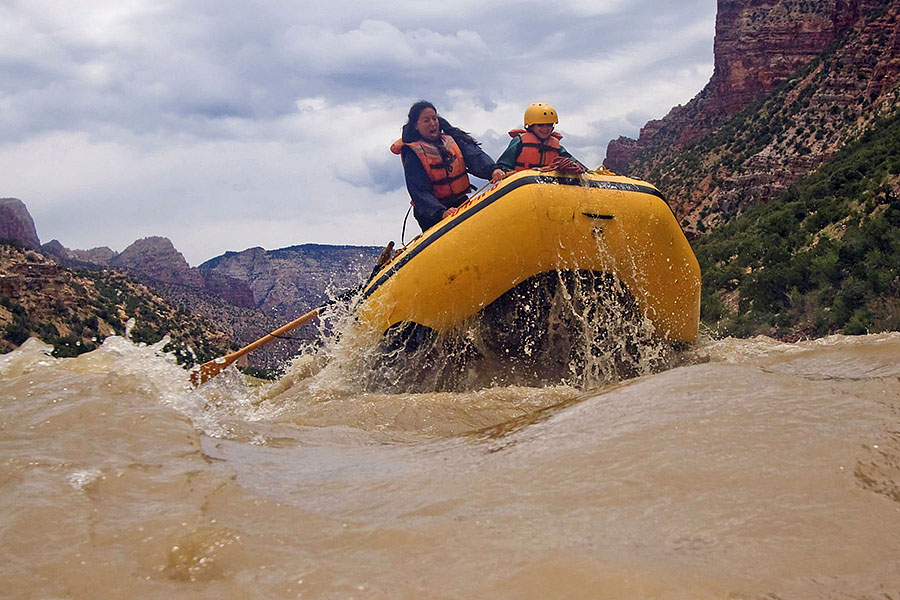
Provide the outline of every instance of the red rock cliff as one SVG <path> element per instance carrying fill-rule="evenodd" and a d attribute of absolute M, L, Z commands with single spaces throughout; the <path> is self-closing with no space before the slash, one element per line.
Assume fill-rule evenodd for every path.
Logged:
<path fill-rule="evenodd" d="M 676 107 L 663 119 L 650 122 L 642 128 L 638 140 L 621 137 L 609 143 L 605 165 L 614 171 L 627 173 L 629 163 L 640 153 L 662 144 L 683 147 L 695 138 L 708 132 L 714 123 L 737 112 L 764 96 L 817 56 L 832 42 L 856 23 L 860 16 L 886 3 L 876 0 L 718 0 L 714 47 L 714 72 L 707 86 L 685 106 Z"/>

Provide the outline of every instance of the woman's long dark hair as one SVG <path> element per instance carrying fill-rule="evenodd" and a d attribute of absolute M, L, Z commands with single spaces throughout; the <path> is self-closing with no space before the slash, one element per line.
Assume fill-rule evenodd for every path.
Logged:
<path fill-rule="evenodd" d="M 407 123 L 403 125 L 402 132 L 402 140 L 407 143 L 423 139 L 415 127 L 420 114 L 429 107 L 437 113 L 437 110 L 431 102 L 424 100 L 420 100 L 412 105 L 409 110 Z M 470 134 L 458 128 L 451 125 L 447 120 L 442 117 L 438 116 L 439 123 L 441 132 L 451 136 L 458 142 L 468 142 L 477 145 L 481 145 Z"/>

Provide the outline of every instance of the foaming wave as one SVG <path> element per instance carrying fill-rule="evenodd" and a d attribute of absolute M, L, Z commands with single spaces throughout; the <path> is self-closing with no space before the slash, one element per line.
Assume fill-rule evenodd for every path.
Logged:
<path fill-rule="evenodd" d="M 102 476 L 102 471 L 99 469 L 93 468 L 95 469 L 84 469 L 72 472 L 66 478 L 69 484 L 77 491 L 82 491 L 89 486 L 100 477 Z"/>
<path fill-rule="evenodd" d="M 900 375 L 900 361 L 883 362 L 882 357 L 891 355 L 891 348 L 897 348 L 894 355 L 900 355 L 900 332 L 888 332 L 879 334 L 849 336 L 837 334 L 815 339 L 792 342 L 784 342 L 765 336 L 742 339 L 729 337 L 717 339 L 703 337 L 689 353 L 691 362 L 747 363 L 752 362 L 769 363 L 775 368 L 783 369 L 793 362 L 790 357 L 804 355 L 804 373 L 822 378 L 869 376 L 878 377 Z M 860 362 L 848 361 L 848 353 L 859 358 Z M 819 361 L 809 361 L 810 353 L 819 357 Z M 835 357 L 829 363 L 828 357 Z M 868 355 L 874 362 L 867 360 Z"/>
<path fill-rule="evenodd" d="M 42 369 L 54 365 L 58 360 L 51 355 L 53 347 L 33 337 L 27 340 L 17 349 L 5 355 L 0 356 L 0 378 L 6 379 L 23 375 L 37 369 Z"/>
<path fill-rule="evenodd" d="M 125 337 L 110 336 L 97 349 L 72 358 L 56 358 L 52 356 L 52 347 L 36 338 L 29 339 L 16 350 L 0 357 L 0 380 L 10 380 L 25 376 L 50 380 L 66 373 L 87 376 L 104 375 L 112 390 L 121 395 L 137 394 L 174 410 L 189 418 L 196 428 L 210 436 L 224 437 L 229 435 L 229 425 L 223 416 L 236 413 L 236 407 L 252 406 L 253 392 L 247 384 L 245 377 L 232 367 L 201 389 L 195 390 L 190 384 L 187 372 L 177 364 L 174 356 L 161 350 L 168 342 L 168 337 L 153 345 L 133 342 Z"/>
<path fill-rule="evenodd" d="M 540 275 L 513 289 L 452 331 L 441 334 L 413 323 L 401 323 L 389 329 L 384 336 L 360 327 L 349 310 L 330 325 L 322 346 L 291 364 L 284 377 L 293 382 L 312 377 L 308 391 L 322 397 L 368 392 L 385 393 L 451 391 L 469 391 L 499 386 L 529 386 L 564 385 L 587 389 L 658 371 L 673 363 L 673 348 L 657 336 L 652 322 L 639 312 L 632 296 L 615 278 L 588 272 L 556 271 Z"/>
<path fill-rule="evenodd" d="M 633 299 L 614 278 L 575 272 L 552 272 L 510 293 L 482 313 L 445 335 L 433 335 L 415 326 L 384 336 L 358 326 L 351 307 L 339 307 L 320 324 L 322 344 L 293 359 L 280 379 L 259 389 L 256 396 L 242 406 L 247 418 L 318 427 L 344 426 L 399 435 L 441 436 L 467 434 L 530 420 L 532 416 L 572 402 L 590 390 L 671 367 L 679 360 L 679 354 L 656 336 L 652 323 L 637 311 Z"/>
<path fill-rule="evenodd" d="M 658 335 L 651 320 L 638 309 L 635 296 L 644 295 L 645 289 L 629 290 L 614 276 L 586 271 L 549 271 L 522 282 L 453 330 L 441 334 L 415 323 L 398 323 L 383 333 L 369 330 L 357 321 L 356 312 L 364 283 L 361 279 L 355 297 L 330 289 L 331 303 L 320 315 L 318 344 L 307 348 L 285 368 L 283 376 L 264 396 L 274 397 L 295 387 L 318 402 L 362 394 L 465 392 L 504 386 L 544 387 L 560 385 L 588 389 L 664 370 L 683 361 L 682 355 Z M 607 256 L 613 270 L 639 271 L 637 264 L 618 265 L 599 237 L 597 251 Z M 646 289 L 653 284 L 638 276 L 636 285 Z M 560 264 L 568 262 L 560 255 Z"/>

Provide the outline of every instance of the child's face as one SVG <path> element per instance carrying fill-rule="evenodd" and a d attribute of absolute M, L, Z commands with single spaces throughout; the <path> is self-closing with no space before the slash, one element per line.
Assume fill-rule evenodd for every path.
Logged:
<path fill-rule="evenodd" d="M 552 132 L 554 128 L 554 124 L 536 124 L 532 126 L 532 131 L 540 140 L 545 140 L 549 137 Z"/>

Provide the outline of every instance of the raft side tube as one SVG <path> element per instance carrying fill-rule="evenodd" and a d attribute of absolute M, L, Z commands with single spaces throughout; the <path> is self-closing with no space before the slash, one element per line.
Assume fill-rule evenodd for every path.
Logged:
<path fill-rule="evenodd" d="M 560 177 L 523 170 L 470 199 L 453 218 L 446 219 L 422 234 L 377 273 L 366 287 L 358 314 L 360 321 L 382 332 L 396 323 L 410 321 L 443 332 L 452 329 L 525 280 L 549 271 L 578 270 L 611 274 L 621 281 L 634 297 L 644 315 L 653 322 L 662 338 L 687 342 L 695 340 L 699 321 L 700 273 L 698 263 L 670 208 L 653 185 L 621 176 Z"/>

